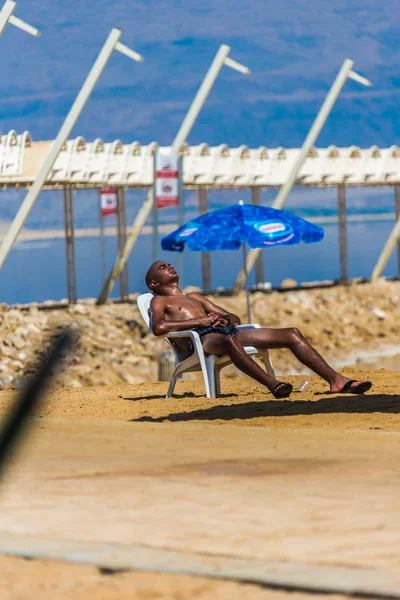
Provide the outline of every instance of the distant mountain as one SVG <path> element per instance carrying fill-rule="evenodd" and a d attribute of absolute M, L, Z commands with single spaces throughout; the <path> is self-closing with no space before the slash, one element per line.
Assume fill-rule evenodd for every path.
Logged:
<path fill-rule="evenodd" d="M 225 67 L 190 137 L 191 144 L 200 142 L 276 146 L 299 146 L 344 58 L 349 57 L 356 61 L 355 68 L 375 82 L 371 90 L 349 81 L 320 138 L 319 145 L 390 145 L 399 140 L 400 111 L 396 110 L 400 88 L 398 71 L 400 40 L 393 16 L 393 2 L 378 3 L 373 0 L 335 0 L 328 5 L 317 0 L 307 2 L 260 0 L 244 3 L 233 0 L 188 0 L 181 2 L 174 0 L 114 0 L 88 0 L 78 5 L 57 0 L 19 0 L 16 14 L 39 27 L 43 35 L 37 40 L 9 26 L 0 41 L 0 128 L 4 131 L 29 129 L 36 140 L 53 138 L 96 56 L 113 25 L 124 29 L 123 41 L 143 54 L 146 62 L 138 64 L 115 52 L 74 133 L 88 138 L 121 139 L 125 142 L 136 139 L 144 143 L 154 140 L 169 145 L 220 43 L 232 45 L 231 56 L 253 69 L 248 78 Z"/>
<path fill-rule="evenodd" d="M 371 79 L 375 87 L 366 89 L 352 81 L 347 83 L 318 141 L 318 145 L 361 146 L 400 144 L 399 76 L 400 40 L 391 2 L 378 3 L 374 0 L 335 0 L 328 4 L 315 0 L 308 2 L 257 0 L 247 3 L 230 0 L 168 0 L 114 0 L 88 0 L 79 4 L 57 0 L 19 0 L 16 15 L 41 28 L 42 38 L 33 38 L 9 25 L 0 41 L 0 130 L 29 130 L 35 140 L 53 139 L 112 26 L 120 26 L 124 31 L 122 41 L 144 55 L 146 61 L 140 65 L 115 52 L 73 134 L 95 139 L 149 142 L 156 139 L 162 146 L 170 143 L 220 44 L 226 43 L 232 46 L 231 56 L 251 68 L 253 74 L 245 76 L 224 67 L 210 96 L 189 138 L 192 145 L 206 140 L 209 144 L 298 147 L 302 142 L 339 68 L 346 56 L 355 60 L 355 69 Z M 42 194 L 27 224 L 36 228 L 60 226 L 63 219 L 61 195 Z M 97 195 L 82 192 L 76 196 L 75 210 L 77 226 L 90 226 L 97 222 Z M 335 193 L 306 191 L 292 195 L 293 206 L 320 206 L 329 197 L 334 209 Z M 0 220 L 11 220 L 24 193 L 2 191 L 0 195 Z M 393 200 L 389 192 L 377 191 L 375 196 L 364 190 L 348 193 L 352 203 L 366 202 L 366 211 L 375 202 L 387 202 L 388 211 Z M 220 193 L 210 199 L 210 206 L 237 201 L 238 195 Z M 139 193 L 128 198 L 128 215 L 131 220 L 144 195 Z"/>

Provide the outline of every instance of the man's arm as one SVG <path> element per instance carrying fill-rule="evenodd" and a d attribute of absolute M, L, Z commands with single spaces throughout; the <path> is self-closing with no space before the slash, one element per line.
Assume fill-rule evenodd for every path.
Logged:
<path fill-rule="evenodd" d="M 170 321 L 165 319 L 165 305 L 162 297 L 155 296 L 151 301 L 150 306 L 150 322 L 152 331 L 155 336 L 169 335 L 167 333 L 189 330 L 201 327 L 211 327 L 213 322 L 209 316 L 194 318 L 182 321 Z"/>
<path fill-rule="evenodd" d="M 221 318 L 226 320 L 228 325 L 228 323 L 234 326 L 241 324 L 240 318 L 236 314 L 228 312 L 221 307 L 215 304 L 210 300 L 200 294 L 195 293 L 191 294 L 191 295 L 202 304 L 207 314 L 214 314 Z"/>

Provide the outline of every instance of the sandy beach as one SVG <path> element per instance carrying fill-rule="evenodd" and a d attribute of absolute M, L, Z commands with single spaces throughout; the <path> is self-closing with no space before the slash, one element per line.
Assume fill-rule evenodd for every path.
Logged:
<path fill-rule="evenodd" d="M 134 303 L 96 307 L 91 299 L 66 308 L 48 302 L 43 305 L 0 307 L 1 330 L 0 415 L 6 416 L 31 373 L 31 365 L 43 348 L 43 340 L 49 340 L 67 324 L 81 334 L 78 342 L 54 374 L 52 386 L 36 410 L 29 435 L 3 482 L 0 517 L 0 588 L 3 598 L 68 598 L 198 599 L 311 600 L 330 590 L 332 599 L 358 592 L 376 597 L 400 597 L 399 563 L 400 515 L 395 498 L 399 495 L 400 397 L 398 305 L 400 301 L 400 282 L 386 282 L 252 295 L 253 320 L 267 326 L 297 326 L 332 364 L 354 379 L 371 379 L 374 387 L 364 396 L 329 395 L 327 383 L 309 374 L 288 351 L 272 351 L 271 356 L 277 372 L 297 388 L 305 376 L 310 382 L 307 392 L 294 392 L 290 399 L 277 400 L 258 384 L 229 367 L 224 373 L 221 398 L 206 399 L 202 379 L 196 375 L 178 383 L 174 398 L 164 399 L 168 383 L 157 381 L 157 358 L 168 346 L 147 332 Z M 214 299 L 245 319 L 245 296 Z"/>
<path fill-rule="evenodd" d="M 329 394 L 327 383 L 306 371 L 287 350 L 270 352 L 276 371 L 297 388 L 304 377 L 310 381 L 306 392 L 294 392 L 290 399 L 276 400 L 263 387 L 229 367 L 222 380 L 222 395 L 214 400 L 205 398 L 202 378 L 193 375 L 177 384 L 174 398 L 164 399 L 168 383 L 157 381 L 157 358 L 168 346 L 146 330 L 134 302 L 96 307 L 91 299 L 66 308 L 48 302 L 43 305 L 0 307 L 1 331 L 0 416 L 6 416 L 31 373 L 31 365 L 43 348 L 43 340 L 50 340 L 67 324 L 81 335 L 70 356 L 65 357 L 53 377 L 52 386 L 36 410 L 29 435 L 3 482 L 0 517 L 1 597 L 26 599 L 38 595 L 45 600 L 77 598 L 190 599 L 311 600 L 330 590 L 333 599 L 357 592 L 375 597 L 399 597 L 400 515 L 395 498 L 399 495 L 398 462 L 400 447 L 400 374 L 396 371 L 400 349 L 397 313 L 400 300 L 400 282 L 386 282 L 251 295 L 254 322 L 273 327 L 297 326 L 334 366 L 353 379 L 371 379 L 374 387 L 364 396 Z M 215 297 L 215 301 L 245 318 L 245 296 Z"/>
<path fill-rule="evenodd" d="M 220 399 L 205 399 L 200 379 L 177 384 L 176 397 L 165 400 L 166 382 L 50 390 L 38 408 L 27 441 L 16 456 L 3 484 L 0 520 L 0 560 L 3 576 L 0 586 L 3 598 L 28 598 L 40 593 L 41 598 L 145 598 L 192 599 L 239 598 L 282 600 L 322 598 L 321 594 L 280 590 L 221 576 L 206 576 L 219 560 L 219 570 L 238 558 L 254 565 L 288 565 L 291 574 L 298 569 L 312 569 L 326 581 L 326 569 L 348 569 L 349 576 L 376 577 L 391 590 L 399 589 L 400 514 L 396 500 L 399 492 L 398 461 L 400 446 L 400 374 L 386 370 L 360 371 L 351 366 L 343 371 L 351 377 L 370 377 L 375 385 L 366 396 L 328 395 L 326 383 L 315 377 L 310 378 L 310 389 L 278 402 L 259 385 L 246 378 L 224 378 Z M 6 415 L 17 395 L 13 390 L 0 392 L 0 414 Z M 105 558 L 104 549 L 113 548 L 112 564 L 123 564 L 121 570 L 100 568 Z M 165 552 L 179 553 L 177 572 L 167 572 Z M 198 576 L 190 575 L 186 557 L 198 564 Z M 301 375 L 287 378 L 298 386 Z M 124 563 L 133 552 L 133 568 Z"/>

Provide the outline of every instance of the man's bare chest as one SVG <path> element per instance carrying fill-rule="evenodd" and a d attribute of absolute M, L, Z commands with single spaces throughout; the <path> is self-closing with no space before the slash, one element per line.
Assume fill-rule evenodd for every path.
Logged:
<path fill-rule="evenodd" d="M 197 300 L 188 296 L 181 296 L 178 298 L 174 298 L 168 299 L 168 302 L 166 304 L 165 311 L 168 316 L 174 318 L 179 318 L 186 319 L 205 315 L 204 309 L 201 303 Z"/>

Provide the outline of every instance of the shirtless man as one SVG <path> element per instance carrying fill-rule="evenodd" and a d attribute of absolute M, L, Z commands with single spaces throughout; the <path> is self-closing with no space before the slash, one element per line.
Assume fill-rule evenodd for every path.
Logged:
<path fill-rule="evenodd" d="M 290 383 L 282 382 L 269 375 L 248 356 L 244 350 L 244 346 L 253 346 L 260 349 L 289 348 L 300 362 L 312 370 L 330 384 L 330 393 L 343 393 L 362 394 L 372 387 L 371 381 L 359 381 L 351 380 L 334 371 L 296 328 L 273 329 L 267 328 L 240 330 L 234 328 L 241 323 L 239 317 L 226 311 L 198 293 L 185 295 L 179 288 L 179 277 L 175 269 L 168 262 L 158 261 L 151 265 L 146 275 L 146 285 L 155 295 L 150 304 L 150 314 L 152 330 L 156 336 L 166 335 L 171 332 L 183 331 L 189 329 L 197 330 L 202 341 L 204 351 L 213 355 L 228 355 L 235 366 L 243 372 L 268 388 L 276 398 L 288 397 L 294 388 Z M 187 352 L 186 341 L 177 339 L 177 344 L 182 350 Z"/>

